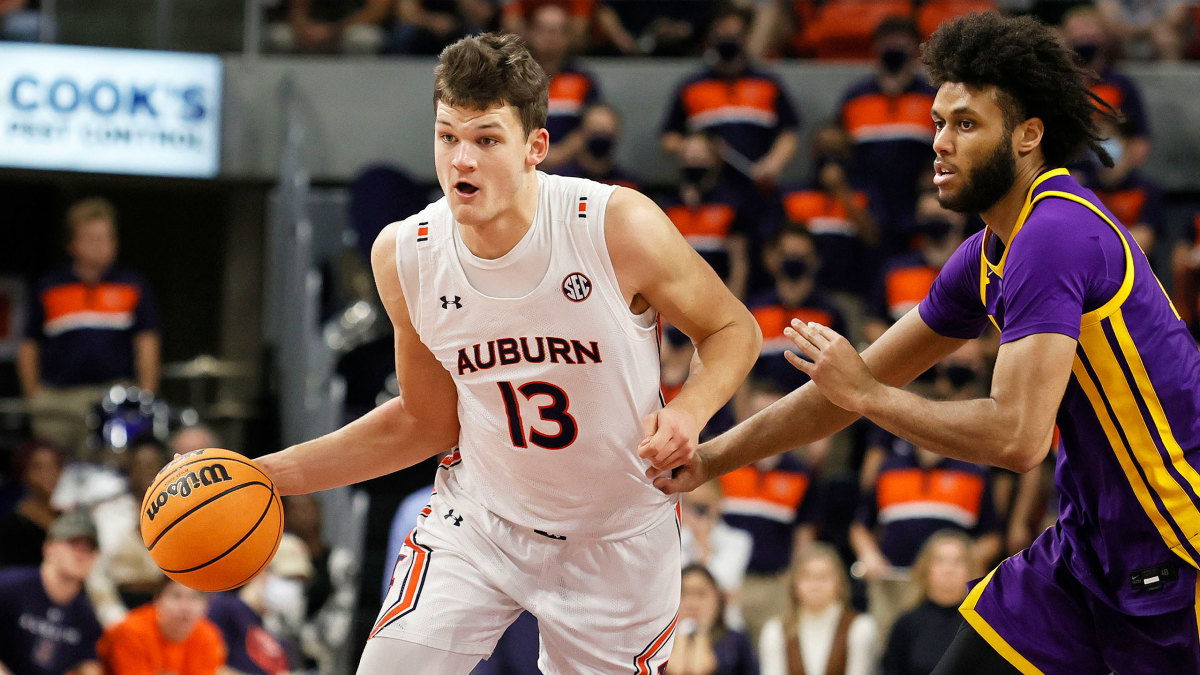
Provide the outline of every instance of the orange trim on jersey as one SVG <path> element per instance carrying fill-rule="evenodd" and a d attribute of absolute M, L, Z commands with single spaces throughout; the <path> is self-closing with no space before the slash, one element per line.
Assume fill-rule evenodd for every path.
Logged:
<path fill-rule="evenodd" d="M 635 663 L 637 675 L 651 675 L 649 664 L 649 660 L 669 641 L 673 634 L 678 620 L 678 612 L 667 628 L 658 635 L 645 650 L 635 658 Z"/>
<path fill-rule="evenodd" d="M 559 113 L 581 113 L 592 84 L 586 75 L 576 72 L 561 72 L 551 78 L 548 87 L 548 104 L 550 112 Z"/>
<path fill-rule="evenodd" d="M 1091 92 L 1106 102 L 1114 108 L 1120 109 L 1125 100 L 1125 94 L 1123 90 L 1112 83 L 1104 82 L 1097 82 L 1090 86 Z"/>
<path fill-rule="evenodd" d="M 45 321 L 49 323 L 69 315 L 83 312 L 107 315 L 122 315 L 134 312 L 140 299 L 140 290 L 135 286 L 117 283 L 101 283 L 94 286 L 89 286 L 83 283 L 73 283 L 50 288 L 43 292 L 41 298 L 45 313 Z"/>
<path fill-rule="evenodd" d="M 927 296 L 932 285 L 939 272 L 929 266 L 901 268 L 888 272 L 885 278 L 885 292 L 888 309 L 892 316 L 897 318 L 918 304 Z"/>
<path fill-rule="evenodd" d="M 1138 225 L 1141 221 L 1141 214 L 1148 197 L 1147 193 L 1142 189 L 1134 188 L 1125 190 L 1095 190 L 1096 194 L 1104 205 L 1112 212 L 1116 219 L 1127 227 Z"/>
<path fill-rule="evenodd" d="M 925 93 L 911 92 L 892 97 L 879 93 L 865 94 L 847 101 L 842 110 L 842 124 L 855 141 L 907 139 L 932 142 L 933 130 L 929 112 L 933 103 L 933 96 Z"/>
<path fill-rule="evenodd" d="M 529 20 L 538 8 L 543 5 L 550 4 L 557 5 L 564 8 L 572 17 L 581 18 L 590 17 L 594 8 L 595 0 L 515 0 L 503 4 L 502 15 L 507 18 L 514 18 L 519 17 Z"/>
<path fill-rule="evenodd" d="M 773 126 L 777 119 L 775 104 L 779 94 L 778 88 L 772 81 L 754 76 L 731 81 L 704 80 L 687 85 L 682 92 L 681 96 L 687 116 L 694 126 L 702 128 L 715 124 L 734 122 L 748 122 L 761 124 L 765 126 Z"/>
<path fill-rule="evenodd" d="M 414 538 L 415 530 L 410 532 L 405 541 L 405 546 L 413 551 L 414 557 L 401 589 L 397 603 L 391 608 L 378 620 L 369 637 L 372 638 L 389 623 L 414 606 L 425 576 L 428 558 L 430 554 L 429 550 L 416 544 Z"/>
<path fill-rule="evenodd" d="M 878 478 L 876 484 L 877 503 L 879 511 L 907 503 L 938 503 L 961 509 L 977 518 L 980 512 L 985 483 L 981 476 L 950 469 L 934 469 L 927 472 L 916 468 L 907 469 L 885 470 Z"/>
<path fill-rule="evenodd" d="M 445 457 L 439 462 L 439 466 L 446 468 L 448 468 L 457 463 L 461 460 L 461 455 L 459 450 L 455 450 L 453 453 Z"/>
<path fill-rule="evenodd" d="M 811 220 L 833 218 L 848 220 L 849 214 L 844 204 L 835 197 L 823 191 L 814 189 L 790 191 L 783 198 L 785 211 L 790 221 L 797 223 L 807 223 Z M 866 209 L 869 202 L 866 194 L 860 191 L 855 191 L 852 198 L 855 206 L 860 209 Z"/>
<path fill-rule="evenodd" d="M 757 501 L 794 510 L 798 508 L 803 501 L 809 486 L 809 477 L 804 474 L 785 471 L 774 471 L 762 472 L 752 466 L 745 466 L 721 476 L 719 479 L 724 498 Z"/>

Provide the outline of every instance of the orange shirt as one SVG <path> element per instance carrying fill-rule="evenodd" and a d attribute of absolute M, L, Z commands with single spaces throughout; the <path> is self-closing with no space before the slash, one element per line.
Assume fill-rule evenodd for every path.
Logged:
<path fill-rule="evenodd" d="M 151 603 L 132 610 L 123 621 L 107 630 L 96 647 L 106 674 L 119 675 L 215 675 L 226 662 L 226 648 L 218 628 L 206 618 L 202 618 L 183 642 L 169 642 L 159 630 L 156 607 Z"/>

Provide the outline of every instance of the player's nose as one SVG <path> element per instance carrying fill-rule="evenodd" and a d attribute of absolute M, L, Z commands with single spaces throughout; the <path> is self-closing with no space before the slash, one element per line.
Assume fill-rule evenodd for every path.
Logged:
<path fill-rule="evenodd" d="M 452 158 L 452 165 L 457 169 L 461 170 L 475 167 L 477 162 L 472 145 L 468 143 L 459 143 Z"/>

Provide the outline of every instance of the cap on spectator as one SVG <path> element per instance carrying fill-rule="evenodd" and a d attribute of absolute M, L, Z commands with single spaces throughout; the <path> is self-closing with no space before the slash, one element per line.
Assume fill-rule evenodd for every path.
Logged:
<path fill-rule="evenodd" d="M 284 532 L 275 555 L 270 564 L 270 570 L 277 575 L 287 577 L 299 577 L 306 581 L 312 578 L 313 569 L 310 557 L 306 546 L 298 536 Z"/>
<path fill-rule="evenodd" d="M 82 537 L 89 539 L 94 547 L 98 547 L 98 533 L 92 518 L 86 509 L 75 509 L 57 518 L 51 525 L 47 532 L 47 540 L 64 541 Z"/>

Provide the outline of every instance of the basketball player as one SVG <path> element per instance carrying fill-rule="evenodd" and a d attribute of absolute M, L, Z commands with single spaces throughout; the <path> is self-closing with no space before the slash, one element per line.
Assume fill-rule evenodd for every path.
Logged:
<path fill-rule="evenodd" d="M 753 319 L 650 200 L 631 190 L 536 171 L 548 148 L 546 77 L 517 39 L 509 34 L 465 38 L 444 50 L 435 72 L 435 167 L 445 198 L 382 231 L 371 252 L 377 286 L 394 324 L 400 396 L 336 432 L 259 460 L 284 495 L 350 484 L 406 467 L 457 445 L 438 468 L 434 494 L 398 556 L 392 584 L 362 657 L 358 673 L 465 674 L 491 651 L 502 631 L 525 608 L 540 619 L 540 667 L 544 673 L 657 673 L 670 654 L 680 587 L 679 537 L 675 501 L 655 489 L 649 477 L 678 467 L 692 457 L 700 428 L 726 402 L 750 369 L 761 339 Z M 659 314 L 690 336 L 699 353 L 687 386 L 664 408 L 659 393 L 656 321 Z"/>
<path fill-rule="evenodd" d="M 1059 522 L 1023 552 L 1005 561 L 974 586 L 961 608 L 965 622 L 934 675 L 1032 673 L 1052 675 L 1200 673 L 1196 597 L 1200 539 L 1200 353 L 1125 226 L 1061 167 L 1087 147 L 1097 150 L 1095 116 L 1113 114 L 1088 93 L 1087 80 L 1049 30 L 1030 18 L 981 14 L 943 24 L 924 47 L 923 59 L 940 88 L 933 104 L 935 184 L 944 207 L 981 214 L 987 229 L 965 241 L 941 271 L 927 298 L 859 356 L 844 338 L 821 326 L 794 324 L 789 336 L 809 361 L 792 354 L 788 359 L 814 381 L 697 451 L 695 459 L 676 476 L 655 479 L 670 494 L 749 462 L 821 438 L 863 414 L 898 436 L 951 457 L 1026 471 L 1038 466 L 1048 450 L 1056 421 L 1062 435 L 1056 478 L 1061 497 Z M 989 397 L 974 400 L 930 401 L 898 388 L 964 342 L 981 334 L 991 321 L 1002 337 Z"/>

